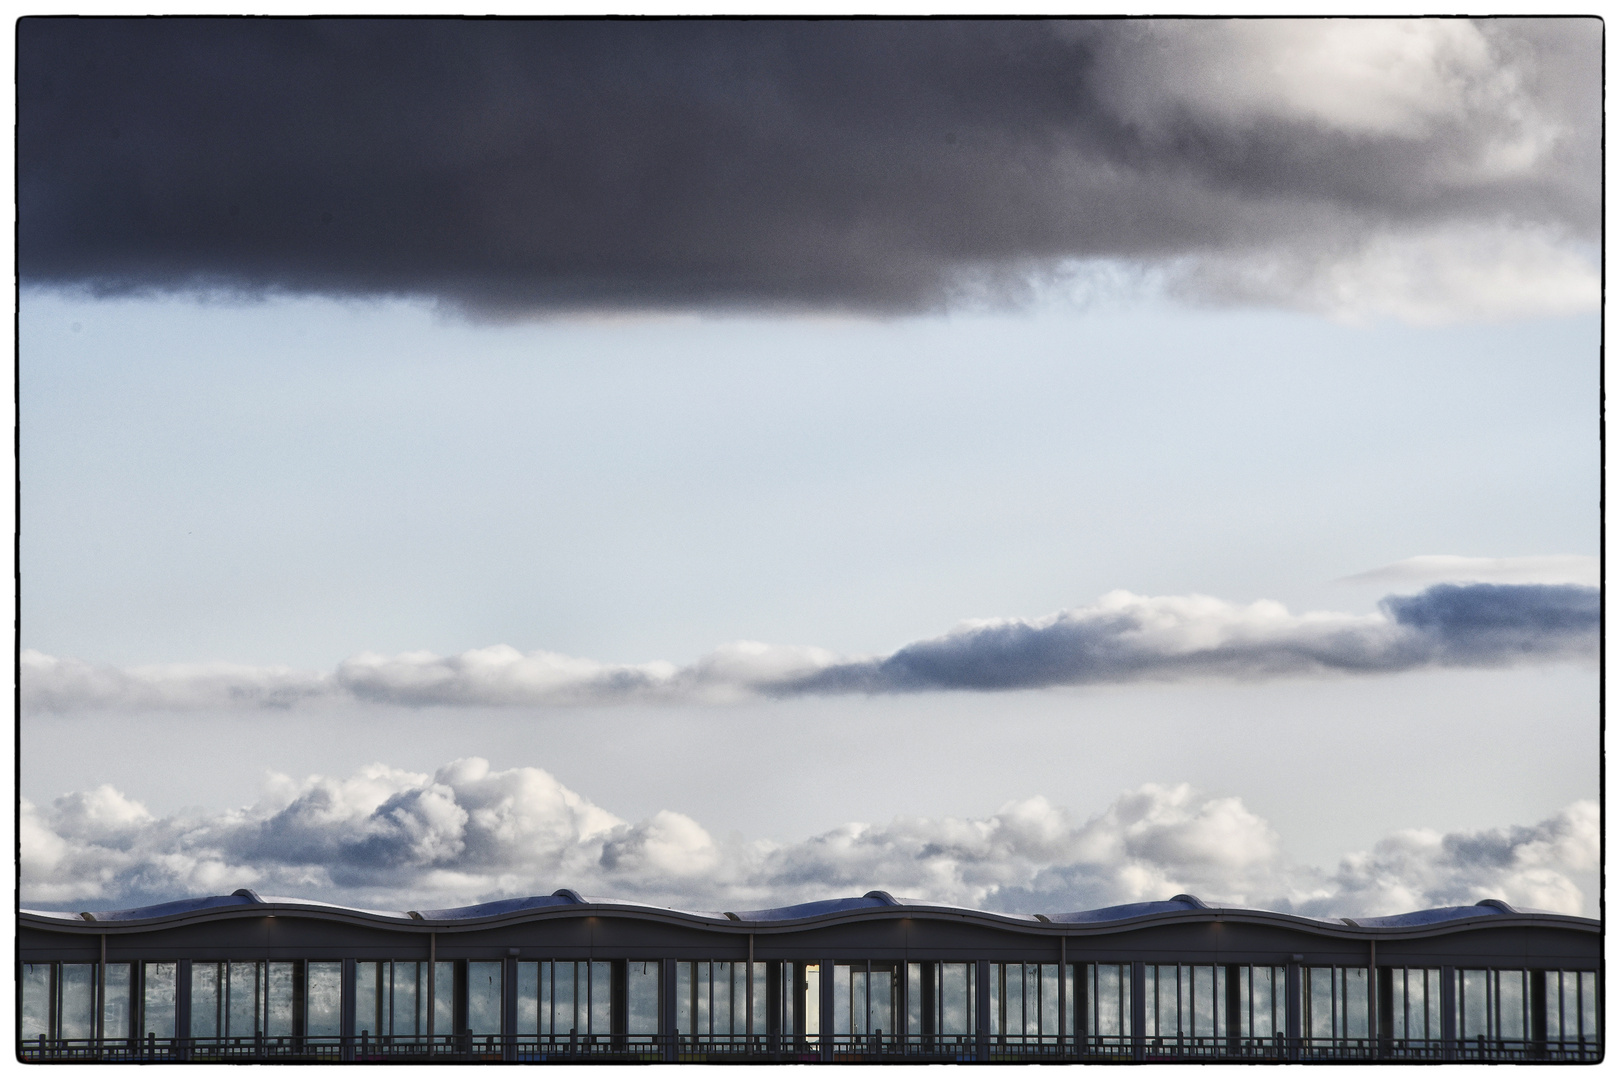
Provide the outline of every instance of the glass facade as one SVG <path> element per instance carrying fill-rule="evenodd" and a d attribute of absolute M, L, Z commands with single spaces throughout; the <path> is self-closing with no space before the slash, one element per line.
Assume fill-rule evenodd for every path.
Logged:
<path fill-rule="evenodd" d="M 707 961 L 681 961 L 676 964 L 675 997 L 676 1031 L 703 1039 L 721 1036 L 728 1038 L 748 1034 L 750 980 L 747 962 Z M 762 1034 L 766 1031 L 767 968 L 763 962 L 754 965 L 753 994 L 753 1010 L 756 1032 Z"/>
<path fill-rule="evenodd" d="M 1307 1040 L 1307 1051 L 1314 1055 L 1342 1056 L 1348 1049 L 1363 1050 L 1364 1046 L 1350 1046 L 1345 1044 L 1364 1043 L 1369 1037 L 1369 1008 L 1368 973 L 1366 967 L 1336 967 L 1308 966 L 1303 969 L 1302 1012 L 1302 1032 Z"/>
<path fill-rule="evenodd" d="M 854 960 L 729 960 L 519 959 L 156 961 L 101 964 L 67 961 L 19 965 L 22 1054 L 103 1060 L 109 1046 L 139 1060 L 248 1060 L 274 1053 L 328 1060 L 371 1060 L 447 1054 L 471 1060 L 550 1060 L 597 1054 L 628 1054 L 633 1060 L 698 1060 L 716 1056 L 778 1055 L 777 1060 L 1110 1060 L 1181 1061 L 1215 1060 L 1594 1061 L 1601 1058 L 1601 980 L 1595 969 L 1251 964 Z"/>
<path fill-rule="evenodd" d="M 898 967 L 895 963 L 842 963 L 834 965 L 833 1035 L 840 1036 L 895 1035 L 899 1031 L 900 1023 L 897 1010 L 899 1001 Z"/>
<path fill-rule="evenodd" d="M 100 964 L 70 963 L 33 963 L 21 965 L 21 1032 L 21 1039 L 125 1041 L 150 1037 L 167 1040 L 175 1037 L 175 963 L 150 962 L 143 964 L 116 963 L 106 964 L 104 982 Z"/>
<path fill-rule="evenodd" d="M 356 1027 L 362 1034 L 391 1038 L 395 1036 L 413 1038 L 429 1034 L 429 964 L 416 961 L 389 961 L 385 962 L 361 962 L 356 964 Z"/>
<path fill-rule="evenodd" d="M 990 969 L 990 1033 L 1001 1043 L 1054 1039 L 1061 1034 L 1074 1034 L 1074 1008 L 1073 965 L 1066 965 L 1061 972 L 1063 984 L 1060 991 L 1060 966 L 1055 964 L 993 964 Z"/>
<path fill-rule="evenodd" d="M 342 962 L 311 961 L 306 965 L 305 1034 L 313 1038 L 339 1038 L 342 1033 Z"/>
<path fill-rule="evenodd" d="M 1441 968 L 1406 968 L 1380 968 L 1380 1027 L 1382 1037 L 1390 1042 L 1393 1048 L 1421 1050 L 1439 1046 L 1443 1036 L 1442 1019 Z"/>
<path fill-rule="evenodd" d="M 1076 1029 L 1076 1034 L 1084 1037 L 1099 1046 L 1118 1045 L 1133 1036 L 1132 973 L 1130 964 L 1085 964 L 1080 986 L 1081 995 L 1077 1002 L 1077 1012 L 1082 1022 Z"/>
<path fill-rule="evenodd" d="M 1546 971 L 1532 974 L 1533 980 L 1538 974 L 1543 981 L 1545 1041 L 1557 1053 L 1578 1052 L 1589 1046 L 1596 1047 L 1599 1041 L 1599 1012 L 1597 972 L 1592 971 Z"/>
<path fill-rule="evenodd" d="M 957 1040 L 975 1034 L 977 1017 L 976 1000 L 977 984 L 975 963 L 932 962 L 908 964 L 908 1034 L 953 1037 Z"/>
<path fill-rule="evenodd" d="M 517 1033 L 521 1035 L 561 1036 L 580 1035 L 607 1035 L 612 1033 L 612 965 L 605 961 L 542 961 L 517 964 Z"/>

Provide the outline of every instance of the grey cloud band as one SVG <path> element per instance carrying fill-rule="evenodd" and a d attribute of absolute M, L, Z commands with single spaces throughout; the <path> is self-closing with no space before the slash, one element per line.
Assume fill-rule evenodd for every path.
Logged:
<path fill-rule="evenodd" d="M 715 702 L 811 694 L 999 691 L 1184 678 L 1259 679 L 1327 674 L 1370 675 L 1433 667 L 1498 667 L 1596 658 L 1601 609 L 1599 589 L 1575 585 L 1474 584 L 1439 584 L 1415 595 L 1387 597 L 1373 615 L 1315 612 L 1296 615 L 1271 600 L 1240 606 L 1204 596 L 1143 597 L 1115 591 L 1091 605 L 1032 620 L 1008 619 L 968 623 L 940 637 L 907 645 L 886 656 L 850 659 L 821 649 L 733 642 L 682 668 L 666 662 L 617 665 L 500 645 L 443 657 L 433 653 L 358 654 L 329 672 L 217 664 L 183 664 L 121 669 L 24 650 L 21 661 L 24 710 L 36 713 L 102 709 L 151 710 L 286 707 L 335 699 L 407 706 L 564 706 L 632 702 Z"/>

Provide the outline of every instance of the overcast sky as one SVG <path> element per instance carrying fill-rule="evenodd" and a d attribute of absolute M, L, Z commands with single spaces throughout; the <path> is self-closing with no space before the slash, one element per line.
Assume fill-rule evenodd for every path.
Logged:
<path fill-rule="evenodd" d="M 643 23 L 23 21 L 18 36 L 24 901 L 96 908 L 241 887 L 402 908 L 573 888 L 702 907 L 890 890 L 1011 910 L 1059 911 L 1177 893 L 1312 913 L 1369 914 L 1482 898 L 1596 914 L 1600 37 L 1596 21 Z"/>

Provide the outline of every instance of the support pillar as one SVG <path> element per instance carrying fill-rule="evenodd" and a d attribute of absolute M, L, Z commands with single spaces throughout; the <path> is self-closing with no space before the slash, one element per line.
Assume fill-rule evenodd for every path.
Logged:
<path fill-rule="evenodd" d="M 834 986 L 835 964 L 831 959 L 821 959 L 820 964 L 819 989 L 819 1019 L 821 1058 L 823 1062 L 829 1063 L 833 1061 L 835 1021 L 835 1007 Z"/>
<path fill-rule="evenodd" d="M 975 984 L 975 1059 L 981 1063 L 990 1061 L 990 996 L 991 964 L 983 959 L 974 964 Z"/>
<path fill-rule="evenodd" d="M 1287 1056 L 1288 1060 L 1299 1060 L 1301 1056 L 1300 1043 L 1302 1036 L 1302 1020 L 1301 1011 L 1303 975 L 1302 964 L 1297 960 L 1288 964 L 1286 984 L 1286 1024 Z"/>
<path fill-rule="evenodd" d="M 677 981 L 678 965 L 674 957 L 660 960 L 659 1031 L 664 1044 L 664 1061 L 672 1063 L 678 1061 L 677 999 Z"/>
<path fill-rule="evenodd" d="M 1441 968 L 1441 1029 L 1443 1052 L 1443 1060 L 1450 1061 L 1458 1060 L 1458 1036 L 1456 1020 L 1456 968 L 1447 966 Z"/>
<path fill-rule="evenodd" d="M 1146 1011 L 1145 962 L 1137 961 L 1131 964 L 1131 1025 L 1133 1058 L 1138 1061 L 1146 1060 Z"/>
<path fill-rule="evenodd" d="M 356 983 L 357 969 L 355 960 L 351 958 L 342 960 L 341 989 L 340 996 L 341 1034 L 342 1044 L 340 1057 L 344 1061 L 353 1061 L 355 1057 L 354 1042 L 356 1035 Z"/>

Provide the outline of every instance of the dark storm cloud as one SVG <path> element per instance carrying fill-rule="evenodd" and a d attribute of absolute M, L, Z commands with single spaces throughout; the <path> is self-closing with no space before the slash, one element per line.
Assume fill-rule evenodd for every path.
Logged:
<path fill-rule="evenodd" d="M 1387 598 L 1378 614 L 1295 613 L 1270 600 L 1240 606 L 1204 596 L 1145 597 L 1116 591 L 1092 605 L 1033 620 L 1012 619 L 968 625 L 935 639 L 911 643 L 886 656 L 851 660 L 820 649 L 732 643 L 683 668 L 664 662 L 616 665 L 499 645 L 448 656 L 419 652 L 388 656 L 363 652 L 327 672 L 227 665 L 183 664 L 121 669 L 24 651 L 21 658 L 23 703 L 33 713 L 107 709 L 146 711 L 288 707 L 334 700 L 409 707 L 601 705 L 628 702 L 719 702 L 812 694 L 998 691 L 1200 677 L 1258 679 L 1335 673 L 1373 675 L 1430 667 L 1493 667 L 1590 659 L 1596 655 L 1600 615 L 1600 591 L 1581 585 L 1438 585 L 1417 595 Z"/>
<path fill-rule="evenodd" d="M 19 254 L 24 282 L 122 292 L 205 289 L 424 296 L 490 314 L 591 307 L 744 306 L 906 310 L 1010 291 L 1065 259 L 1107 257 L 1183 267 L 1188 286 L 1212 294 L 1248 286 L 1201 286 L 1217 259 L 1283 253 L 1312 265 L 1340 259 L 1372 232 L 1469 226 L 1527 228 L 1558 241 L 1596 239 L 1598 31 L 1595 21 L 1373 24 L 1058 23 L 1028 22 L 128 20 L 23 19 L 17 32 Z M 1279 83 L 1274 57 L 1299 54 L 1303 43 L 1344 61 L 1301 65 Z M 1370 88 L 1357 81 L 1368 66 L 1391 72 Z"/>

